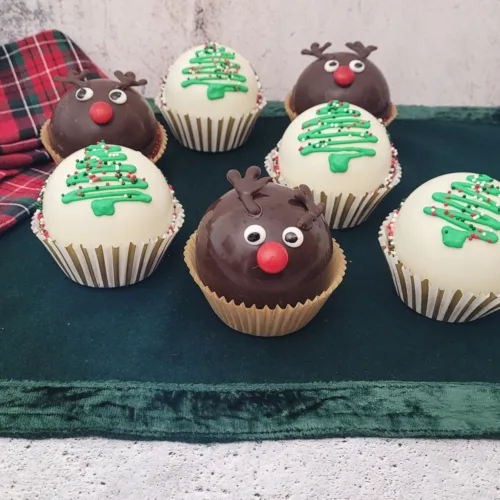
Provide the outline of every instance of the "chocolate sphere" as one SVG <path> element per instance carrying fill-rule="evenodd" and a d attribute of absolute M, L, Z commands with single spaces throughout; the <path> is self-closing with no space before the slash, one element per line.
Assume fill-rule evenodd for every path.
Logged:
<path fill-rule="evenodd" d="M 333 250 L 332 237 L 322 214 L 323 204 L 316 205 L 307 186 L 301 186 L 296 190 L 270 183 L 268 178 L 256 179 L 260 173 L 259 167 L 251 167 L 243 180 L 235 170 L 228 173 L 235 188 L 224 195 L 211 205 L 199 224 L 196 245 L 196 258 L 199 275 L 204 284 L 220 296 L 237 304 L 244 303 L 248 308 L 255 304 L 258 308 L 293 305 L 314 298 L 329 287 L 331 276 L 328 271 L 333 262 Z"/>
<path fill-rule="evenodd" d="M 370 53 L 377 48 L 371 46 L 365 47 L 359 42 L 346 44 L 355 53 L 343 52 L 327 53 L 323 51 L 332 44 L 326 44 L 321 48 L 317 44 L 313 44 L 310 49 L 302 50 L 303 54 L 316 56 L 316 60 L 309 65 L 302 73 L 293 89 L 290 105 L 293 111 L 299 114 L 314 106 L 333 100 L 350 103 L 365 109 L 378 118 L 386 118 L 390 115 L 391 105 L 389 89 L 386 80 L 381 72 L 368 58 Z"/>
<path fill-rule="evenodd" d="M 131 73 L 115 72 L 121 81 L 115 81 L 108 79 L 97 79 L 84 81 L 82 75 L 58 79 L 61 81 L 74 84 L 75 88 L 67 92 L 58 103 L 52 116 L 49 129 L 51 146 L 60 156 L 65 157 L 89 145 L 103 140 L 107 143 L 121 145 L 140 152 L 149 157 L 155 148 L 157 129 L 157 121 L 151 108 L 143 97 L 130 87 L 145 84 L 146 80 L 135 81 L 135 76 Z"/>

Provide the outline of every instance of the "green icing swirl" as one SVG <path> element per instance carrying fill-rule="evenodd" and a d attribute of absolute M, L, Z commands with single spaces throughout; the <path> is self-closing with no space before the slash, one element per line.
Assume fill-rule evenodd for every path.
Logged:
<path fill-rule="evenodd" d="M 224 98 L 226 92 L 248 92 L 248 87 L 242 84 L 247 80 L 245 76 L 238 73 L 241 68 L 239 64 L 232 62 L 235 57 L 235 53 L 227 52 L 224 47 L 219 47 L 215 44 L 207 44 L 204 48 L 196 51 L 195 56 L 188 61 L 192 66 L 182 69 L 182 74 L 192 75 L 180 84 L 185 88 L 192 85 L 207 85 L 207 95 L 208 99 L 213 100 Z"/>
<path fill-rule="evenodd" d="M 303 122 L 302 128 L 307 130 L 298 136 L 298 140 L 302 142 L 308 141 L 306 146 L 299 148 L 301 155 L 305 156 L 312 153 L 330 153 L 328 158 L 331 171 L 335 173 L 347 171 L 350 159 L 367 156 L 376 156 L 376 150 L 362 146 L 363 143 L 378 143 L 378 138 L 367 131 L 371 126 L 370 121 L 361 119 L 359 111 L 350 108 L 350 104 L 336 100 L 331 102 L 316 111 L 317 117 Z"/>
<path fill-rule="evenodd" d="M 128 159 L 121 147 L 112 145 L 108 146 L 102 141 L 97 145 L 90 146 L 85 150 L 86 154 L 84 160 L 77 160 L 75 173 L 67 178 L 66 183 L 67 187 L 80 186 L 77 188 L 61 196 L 64 204 L 85 200 L 92 200 L 91 207 L 95 216 L 111 215 L 115 214 L 115 204 L 121 202 L 140 202 L 149 203 L 153 200 L 150 195 L 144 193 L 139 190 L 148 188 L 148 184 L 145 180 L 139 179 L 134 175 L 137 169 L 134 165 L 121 163 Z M 87 187 L 79 187 L 83 184 L 92 185 Z"/>
<path fill-rule="evenodd" d="M 489 196 L 500 196 L 500 187 L 492 185 L 495 180 L 485 174 L 467 176 L 467 181 L 457 181 L 451 183 L 451 188 L 447 193 L 437 192 L 432 194 L 432 200 L 443 204 L 445 208 L 434 207 L 424 207 L 423 212 L 428 215 L 437 217 L 456 227 L 447 225 L 442 228 L 442 240 L 444 245 L 454 248 L 462 248 L 466 240 L 476 239 L 490 243 L 497 243 L 499 239 L 496 233 L 480 228 L 475 224 L 481 224 L 495 230 L 500 230 L 500 205 L 492 200 Z M 497 217 L 483 213 L 483 211 L 489 212 Z"/>

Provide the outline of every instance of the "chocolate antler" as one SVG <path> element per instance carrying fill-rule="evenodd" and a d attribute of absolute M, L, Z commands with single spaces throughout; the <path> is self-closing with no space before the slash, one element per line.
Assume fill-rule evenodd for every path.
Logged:
<path fill-rule="evenodd" d="M 88 70 L 84 70 L 80 73 L 75 71 L 71 71 L 66 77 L 63 77 L 58 75 L 54 76 L 53 80 L 65 83 L 71 83 L 80 87 L 85 87 L 86 81 L 83 79 L 91 72 Z"/>
<path fill-rule="evenodd" d="M 304 230 L 310 230 L 314 222 L 325 210 L 325 204 L 322 202 L 316 204 L 312 193 L 310 189 L 307 185 L 300 185 L 299 187 L 294 189 L 294 198 L 304 204 L 307 210 L 301 217 L 297 223 L 297 227 Z"/>
<path fill-rule="evenodd" d="M 357 53 L 362 59 L 366 59 L 373 51 L 377 50 L 377 47 L 371 45 L 366 47 L 359 41 L 357 41 L 353 43 L 346 43 L 346 46 L 350 49 Z"/>
<path fill-rule="evenodd" d="M 147 80 L 143 79 L 137 81 L 134 73 L 129 71 L 129 72 L 124 73 L 120 71 L 115 71 L 114 74 L 121 83 L 121 84 L 118 88 L 123 89 L 121 90 L 126 90 L 133 86 L 141 86 L 147 84 Z"/>
<path fill-rule="evenodd" d="M 331 42 L 328 42 L 321 46 L 317 43 L 312 43 L 310 49 L 303 49 L 300 54 L 307 55 L 311 55 L 316 57 L 319 59 L 326 58 L 324 57 L 330 55 L 328 54 L 323 54 L 326 49 L 331 46 Z"/>
<path fill-rule="evenodd" d="M 227 174 L 227 179 L 233 186 L 245 208 L 249 214 L 255 216 L 260 214 L 261 209 L 254 199 L 254 196 L 262 190 L 272 179 L 268 177 L 259 178 L 262 170 L 256 166 L 252 166 L 247 169 L 243 179 L 237 170 L 230 170 Z"/>

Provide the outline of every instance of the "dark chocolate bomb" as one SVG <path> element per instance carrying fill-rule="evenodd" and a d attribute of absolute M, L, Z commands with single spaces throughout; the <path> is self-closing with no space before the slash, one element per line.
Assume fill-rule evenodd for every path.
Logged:
<path fill-rule="evenodd" d="M 368 58 L 371 52 L 377 49 L 373 46 L 365 47 L 360 41 L 346 44 L 354 53 L 345 52 L 327 53 L 323 52 L 332 44 L 327 43 L 320 47 L 318 43 L 313 43 L 310 49 L 302 49 L 302 54 L 315 56 L 317 60 L 310 64 L 301 74 L 293 90 L 290 102 L 290 106 L 293 111 L 299 114 L 312 107 L 333 100 L 337 100 L 351 103 L 368 111 L 378 118 L 384 119 L 389 117 L 391 109 L 390 93 L 386 80 L 381 72 Z"/>
<path fill-rule="evenodd" d="M 78 150 L 102 140 L 109 144 L 121 145 L 139 151 L 148 156 L 153 152 L 156 142 L 157 122 L 153 112 L 146 100 L 130 87 L 145 85 L 147 80 L 137 80 L 132 72 L 123 73 L 116 70 L 115 75 L 119 81 L 105 79 L 83 80 L 88 71 L 82 73 L 65 78 L 55 77 L 58 81 L 74 84 L 77 88 L 66 93 L 58 103 L 51 119 L 49 132 L 51 146 L 61 157 L 66 157 Z"/>
<path fill-rule="evenodd" d="M 254 166 L 248 169 L 243 179 L 237 170 L 228 171 L 227 178 L 234 188 L 212 204 L 202 219 L 198 228 L 196 244 L 196 257 L 198 272 L 202 282 L 218 295 L 238 304 L 243 303 L 248 307 L 256 304 L 257 308 L 293 305 L 314 298 L 328 288 L 331 283 L 330 267 L 333 263 L 333 245 L 331 235 L 323 216 L 324 205 L 315 203 L 310 189 L 305 184 L 294 190 L 271 183 L 269 177 L 259 178 L 260 168 Z"/>

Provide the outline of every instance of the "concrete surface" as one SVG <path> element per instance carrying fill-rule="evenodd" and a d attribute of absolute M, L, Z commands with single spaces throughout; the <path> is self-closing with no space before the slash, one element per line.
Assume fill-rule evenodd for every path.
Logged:
<path fill-rule="evenodd" d="M 314 42 L 332 41 L 335 50 L 343 49 L 345 42 L 359 40 L 380 47 L 370 57 L 383 71 L 390 85 L 395 104 L 500 106 L 499 67 L 500 63 L 500 0 L 312 0 L 304 1 L 278 0 L 140 0 L 6 0 L 0 0 L 1 23 L 0 44 L 45 29 L 58 28 L 78 43 L 110 76 L 115 69 L 133 70 L 141 77 L 151 81 L 145 92 L 151 97 L 157 93 L 160 79 L 176 56 L 191 46 L 209 40 L 221 42 L 238 50 L 252 62 L 260 76 L 267 99 L 282 100 L 311 57 L 300 55 L 300 51 Z"/>
<path fill-rule="evenodd" d="M 225 445 L 198 446 L 164 442 L 134 442 L 93 439 L 38 441 L 10 440 L 0 440 L 0 499 L 5 500 L 101 500 L 112 499 L 129 500 L 361 500 L 495 500 L 500 498 L 500 443 L 492 441 L 444 441 L 361 439 L 249 443 Z"/>

